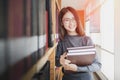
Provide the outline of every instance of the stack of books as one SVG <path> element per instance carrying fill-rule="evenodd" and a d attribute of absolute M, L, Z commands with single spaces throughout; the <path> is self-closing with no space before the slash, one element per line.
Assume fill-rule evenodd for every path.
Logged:
<path fill-rule="evenodd" d="M 96 51 L 95 46 L 83 46 L 81 47 L 73 47 L 67 48 L 67 52 L 68 50 L 67 55 L 67 59 L 71 61 L 72 64 L 75 64 L 79 66 L 84 66 L 92 64 L 93 60 L 95 59 Z"/>

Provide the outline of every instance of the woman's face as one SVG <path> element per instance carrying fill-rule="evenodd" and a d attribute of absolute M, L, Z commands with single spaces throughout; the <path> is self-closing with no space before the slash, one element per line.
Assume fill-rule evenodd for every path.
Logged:
<path fill-rule="evenodd" d="M 63 24 L 65 29 L 66 29 L 68 33 L 76 32 L 76 30 L 77 24 L 73 14 L 69 11 L 70 12 L 68 12 L 63 16 L 62 21 Z"/>

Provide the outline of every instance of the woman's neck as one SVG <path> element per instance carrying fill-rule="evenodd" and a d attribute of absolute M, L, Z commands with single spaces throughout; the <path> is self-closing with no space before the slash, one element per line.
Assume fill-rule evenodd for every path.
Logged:
<path fill-rule="evenodd" d="M 78 35 L 78 33 L 76 32 L 68 32 L 68 35 Z"/>

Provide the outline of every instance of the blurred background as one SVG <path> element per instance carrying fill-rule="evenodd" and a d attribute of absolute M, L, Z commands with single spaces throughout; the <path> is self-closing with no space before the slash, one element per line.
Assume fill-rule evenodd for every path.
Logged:
<path fill-rule="evenodd" d="M 99 54 L 102 65 L 101 71 L 96 72 L 94 73 L 95 77 L 95 80 L 120 80 L 120 75 L 119 77 L 120 69 L 119 59 L 120 57 L 120 26 L 120 22 L 119 24 L 120 18 L 120 9 L 119 11 L 120 4 L 119 6 L 120 1 L 118 0 L 0 0 L 0 80 L 60 80 L 62 76 L 61 71 L 57 70 L 55 66 L 55 52 L 57 43 L 59 39 L 58 38 L 58 16 L 60 9 L 67 6 L 71 6 L 76 9 L 78 13 L 82 23 L 82 25 L 86 33 L 86 35 L 90 36 L 95 44 L 97 51 Z"/>

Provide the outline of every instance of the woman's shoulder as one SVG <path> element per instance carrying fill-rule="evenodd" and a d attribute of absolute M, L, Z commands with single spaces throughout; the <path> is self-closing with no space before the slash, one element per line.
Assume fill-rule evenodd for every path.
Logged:
<path fill-rule="evenodd" d="M 85 34 L 82 38 L 86 40 L 92 39 L 91 38 L 91 37 L 86 35 Z"/>
<path fill-rule="evenodd" d="M 83 45 L 85 45 L 90 46 L 94 44 L 90 36 L 86 36 L 86 35 L 82 37 Z"/>

